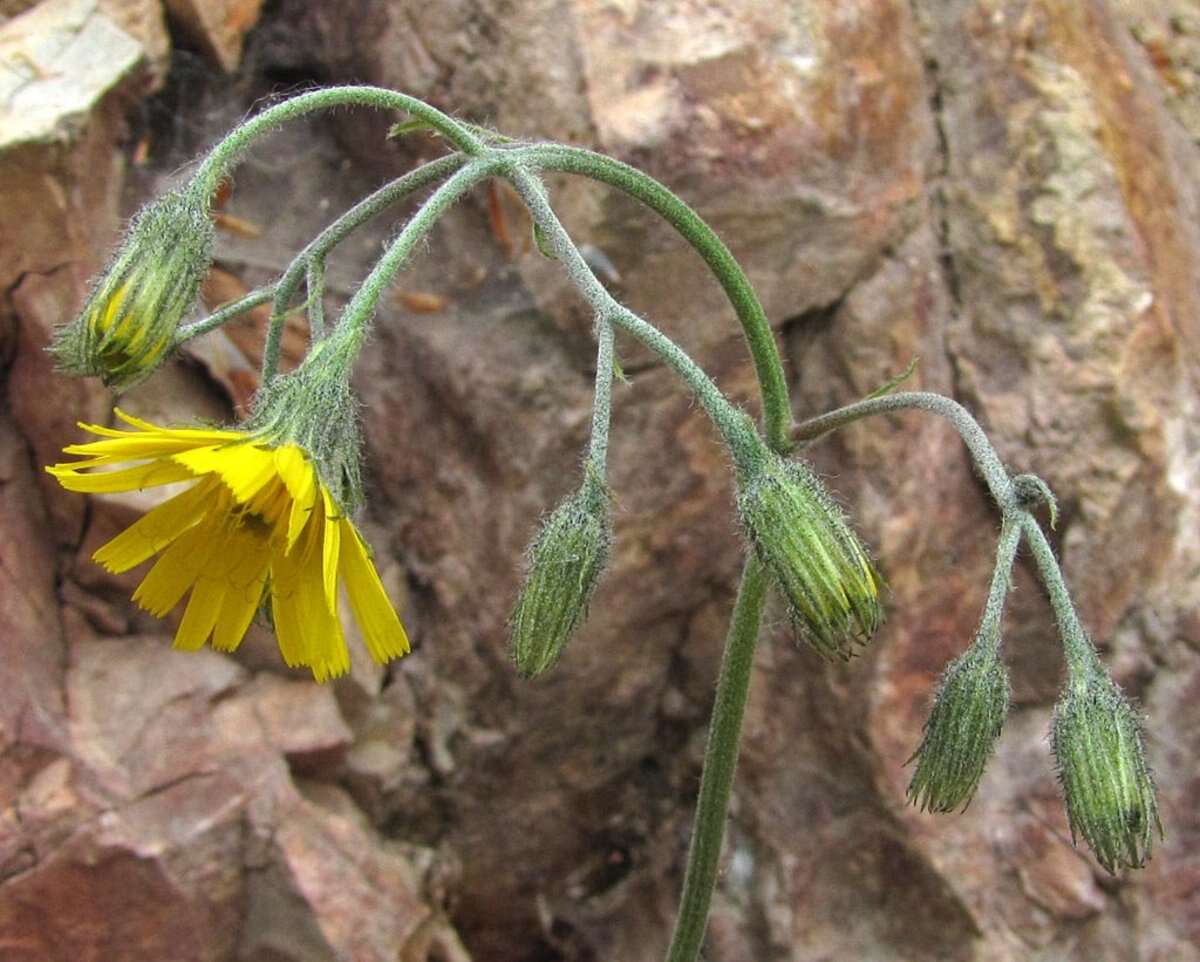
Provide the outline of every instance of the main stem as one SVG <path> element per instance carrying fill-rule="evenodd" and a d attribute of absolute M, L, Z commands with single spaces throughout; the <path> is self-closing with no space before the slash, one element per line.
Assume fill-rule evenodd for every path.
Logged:
<path fill-rule="evenodd" d="M 766 573 L 757 556 L 752 553 L 747 557 L 724 651 L 706 749 L 696 812 L 678 916 L 666 958 L 667 962 L 694 962 L 703 943 L 713 893 L 717 879 L 726 818 L 740 747 L 741 731 L 767 583 Z"/>

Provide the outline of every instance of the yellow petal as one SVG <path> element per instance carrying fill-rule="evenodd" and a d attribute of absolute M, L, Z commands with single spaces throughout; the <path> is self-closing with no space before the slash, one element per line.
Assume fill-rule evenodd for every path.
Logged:
<path fill-rule="evenodd" d="M 215 650 L 234 652 L 242 640 L 260 604 L 270 562 L 270 542 L 264 534 L 244 525 L 233 537 L 229 546 L 230 553 L 235 560 L 227 574 L 227 588 L 213 633 L 212 645 Z"/>
<path fill-rule="evenodd" d="M 220 543 L 223 517 L 227 512 L 218 504 L 210 509 L 208 513 L 197 525 L 190 528 L 170 544 L 155 563 L 132 596 L 134 602 L 156 617 L 161 617 L 171 610 L 192 584 L 196 582 L 213 552 Z"/>
<path fill-rule="evenodd" d="M 312 523 L 306 526 L 303 537 L 292 552 L 276 551 L 272 559 L 272 605 L 281 653 L 288 664 L 303 664 L 309 666 L 317 682 L 346 673 L 349 668 L 349 658 L 340 624 L 325 602 L 323 588 L 323 553 L 319 545 L 321 518 L 315 515 Z"/>
<path fill-rule="evenodd" d="M 190 438 L 200 443 L 215 444 L 243 440 L 248 436 L 244 432 L 211 428 L 163 427 L 135 417 L 119 408 L 114 408 L 115 415 L 122 421 L 142 431 L 149 432 L 165 437 Z M 134 432 L 117 432 L 110 428 L 100 428 L 80 423 L 81 427 L 94 433 L 112 436 L 116 434 L 131 434 Z"/>
<path fill-rule="evenodd" d="M 214 485 L 219 482 L 204 480 L 151 510 L 127 529 L 97 550 L 92 559 L 111 572 L 120 573 L 134 567 L 165 548 L 185 531 L 197 523 L 205 516 L 207 502 L 216 495 Z"/>
<path fill-rule="evenodd" d="M 296 667 L 307 663 L 304 634 L 300 621 L 296 601 L 298 592 L 299 572 L 294 562 L 281 553 L 276 553 L 271 560 L 271 593 L 272 615 L 275 633 L 283 660 L 290 667 Z"/>
<path fill-rule="evenodd" d="M 210 635 L 215 624 L 223 602 L 226 586 L 223 580 L 205 577 L 198 580 L 192 591 L 184 616 L 175 635 L 174 647 L 183 650 L 198 650 Z"/>
<path fill-rule="evenodd" d="M 68 463 L 45 468 L 68 490 L 85 493 L 119 492 L 143 489 L 189 479 L 196 476 L 183 465 L 165 461 L 155 461 L 150 463 L 120 470 L 86 473 L 79 473 Z"/>
<path fill-rule="evenodd" d="M 305 456 L 300 448 L 294 445 L 283 445 L 274 451 L 276 469 L 284 483 L 292 500 L 291 510 L 287 533 L 287 550 L 291 551 L 309 519 L 315 504 L 316 494 L 316 470 Z"/>
<path fill-rule="evenodd" d="M 326 603 L 330 613 L 336 616 L 339 544 L 340 527 L 336 517 L 336 510 L 329 492 L 322 485 L 321 492 L 323 497 L 325 516 L 323 527 L 323 586 Z"/>
<path fill-rule="evenodd" d="M 70 445 L 64 448 L 64 453 L 73 455 L 108 458 L 114 460 L 143 460 L 172 454 L 211 443 L 210 441 L 145 434 L 116 438 L 112 437 L 102 440 Z"/>
<path fill-rule="evenodd" d="M 402 624 L 388 598 L 360 535 L 350 521 L 343 519 L 337 522 L 341 529 L 341 547 L 339 570 L 346 587 L 351 606 L 369 652 L 375 661 L 383 663 L 410 652 L 410 644 Z"/>
<path fill-rule="evenodd" d="M 255 444 L 242 443 L 215 445 L 195 448 L 172 455 L 172 460 L 199 474 L 215 474 L 223 480 L 238 502 L 246 503 L 267 484 L 276 477 L 272 452 Z"/>

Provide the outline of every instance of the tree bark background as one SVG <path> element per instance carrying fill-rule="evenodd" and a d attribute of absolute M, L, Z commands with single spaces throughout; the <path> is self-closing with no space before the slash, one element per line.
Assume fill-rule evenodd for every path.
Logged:
<path fill-rule="evenodd" d="M 89 553 L 150 503 L 143 495 L 82 503 L 41 473 L 84 420 L 107 420 L 112 401 L 100 386 L 58 377 L 43 351 L 53 327 L 71 317 L 129 214 L 267 95 L 348 80 L 390 85 L 508 134 L 588 145 L 645 168 L 696 206 L 746 267 L 780 336 L 799 419 L 861 397 L 920 357 L 913 387 L 951 394 L 977 413 L 1011 469 L 1045 477 L 1063 507 L 1055 541 L 1084 620 L 1121 685 L 1143 703 L 1167 836 L 1144 871 L 1112 879 L 1071 842 L 1045 734 L 1063 670 L 1051 614 L 1023 557 L 1004 626 L 1015 700 L 998 752 L 968 811 L 927 817 L 904 805 L 907 768 L 941 667 L 971 639 L 986 593 L 998 520 L 951 429 L 913 414 L 855 425 L 811 450 L 876 554 L 890 587 L 888 623 L 862 659 L 831 667 L 794 643 L 778 606 L 758 652 L 726 855 L 706 952 L 710 960 L 1200 961 L 1200 615 L 1200 438 L 1195 381 L 1200 333 L 1200 5 L 1194 0 L 801 0 L 788 4 L 708 0 L 348 0 L 332 5 L 303 0 L 48 0 L 0 5 L 0 195 L 0 651 L 0 958 L 18 960 L 650 961 L 662 957 L 678 893 L 719 651 L 741 557 L 727 463 L 711 429 L 674 378 L 631 342 L 617 342 L 630 385 L 616 389 L 611 481 L 617 499 L 615 555 L 586 625 L 549 678 L 522 683 L 509 665 L 505 625 L 536 520 L 574 486 L 588 427 L 593 356 L 589 316 L 553 264 L 536 254 L 518 204 L 505 190 L 480 191 L 449 216 L 385 305 L 358 371 L 371 487 L 365 526 L 416 649 L 385 672 L 357 659 L 351 677 L 320 687 L 281 667 L 269 634 L 258 628 L 235 657 L 172 652 L 172 626 L 146 618 L 127 601 L 136 578 L 106 576 Z M 344 111 L 295 124 L 259 147 L 236 174 L 206 295 L 214 304 L 273 277 L 305 241 L 361 194 L 441 148 L 424 136 L 384 140 L 391 117 Z M 604 188 L 552 178 L 552 196 L 570 230 L 612 260 L 622 298 L 680 340 L 731 395 L 752 408 L 754 384 L 732 313 L 694 255 L 654 216 Z M 120 403 L 143 416 L 230 418 L 252 391 L 258 316 L 209 339 Z M 399 211 L 353 237 L 330 266 L 333 313 L 403 218 Z"/>

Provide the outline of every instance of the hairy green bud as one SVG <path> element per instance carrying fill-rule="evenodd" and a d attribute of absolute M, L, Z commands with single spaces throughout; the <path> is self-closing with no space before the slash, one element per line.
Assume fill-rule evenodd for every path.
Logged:
<path fill-rule="evenodd" d="M 584 620 L 592 592 L 606 563 L 611 537 L 608 493 L 601 479 L 589 472 L 580 490 L 560 504 L 547 518 L 527 552 L 527 573 L 511 619 L 513 659 L 519 672 L 526 677 L 534 677 L 546 671 L 556 663 L 575 629 Z"/>
<path fill-rule="evenodd" d="M 299 367 L 287 374 L 278 376 L 263 384 L 255 396 L 253 410 L 244 427 L 248 433 L 264 438 L 273 444 L 290 443 L 300 446 L 311 456 L 322 482 L 340 508 L 349 513 L 360 507 L 364 501 L 361 471 L 361 437 L 357 399 L 350 385 L 351 370 L 357 355 L 358 343 L 354 338 L 335 333 L 314 345 Z"/>
<path fill-rule="evenodd" d="M 820 480 L 804 465 L 768 453 L 743 474 L 738 497 L 738 510 L 748 536 L 763 563 L 787 599 L 793 616 L 812 646 L 823 656 L 849 659 L 855 652 L 855 645 L 865 644 L 881 624 L 883 616 L 879 601 L 880 579 L 864 548 Z"/>
<path fill-rule="evenodd" d="M 1068 682 L 1054 710 L 1051 727 L 1051 742 L 1066 803 L 1073 839 L 1082 834 L 1102 866 L 1112 874 L 1123 868 L 1141 868 L 1150 856 L 1154 831 L 1163 836 L 1152 777 L 1147 763 L 1138 715 L 1115 683 L 1098 667 L 1080 669 Z"/>
<path fill-rule="evenodd" d="M 210 266 L 214 231 L 206 204 L 196 191 L 185 190 L 165 194 L 146 207 L 134 219 L 110 267 L 97 280 L 79 316 L 57 333 L 50 350 L 66 373 L 98 377 L 115 390 L 125 390 L 151 374 L 171 353 L 177 326 L 195 302 L 202 279 Z"/>
<path fill-rule="evenodd" d="M 1000 656 L 998 638 L 979 637 L 969 649 L 949 664 L 943 673 L 930 715 L 925 724 L 922 741 L 909 762 L 916 758 L 917 766 L 907 791 L 909 801 L 925 811 L 945 813 L 968 805 L 975 792 L 1000 734 L 1009 707 L 1009 685 L 1007 671 Z"/>

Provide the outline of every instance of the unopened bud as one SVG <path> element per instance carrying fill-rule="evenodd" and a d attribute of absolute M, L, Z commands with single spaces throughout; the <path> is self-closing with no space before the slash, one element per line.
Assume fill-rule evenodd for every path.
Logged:
<path fill-rule="evenodd" d="M 584 620 L 592 592 L 606 563 L 611 536 L 607 493 L 602 481 L 589 474 L 582 487 L 551 513 L 527 552 L 527 573 L 511 620 L 513 657 L 518 671 L 527 677 L 538 676 L 556 663 L 575 629 Z"/>
<path fill-rule="evenodd" d="M 206 205 L 195 191 L 187 190 L 165 194 L 142 210 L 133 222 L 109 270 L 98 279 L 79 316 L 58 332 L 50 349 L 66 373 L 99 377 L 109 386 L 122 391 L 148 376 L 172 351 L 177 326 L 194 303 L 201 282 L 211 262 L 213 230 Z"/>
<path fill-rule="evenodd" d="M 787 599 L 793 615 L 814 648 L 825 657 L 850 658 L 856 644 L 865 644 L 883 621 L 879 599 L 881 581 L 859 539 L 819 480 L 806 466 L 768 454 L 743 478 L 738 497 L 738 511 L 755 549 Z"/>
<path fill-rule="evenodd" d="M 949 812 L 969 803 L 977 788 L 1001 731 L 1009 706 L 1009 686 L 1007 672 L 999 653 L 998 640 L 981 637 L 965 652 L 949 664 L 943 674 L 920 745 L 910 760 L 917 759 L 917 766 L 908 789 L 908 800 L 926 812 Z"/>
<path fill-rule="evenodd" d="M 1143 867 L 1150 854 L 1154 832 L 1162 835 L 1153 780 L 1146 759 L 1138 715 L 1113 681 L 1099 667 L 1082 669 L 1069 681 L 1054 709 L 1051 730 L 1052 746 L 1065 799 L 1073 838 L 1082 834 L 1102 866 L 1112 874 L 1123 868 Z"/>

